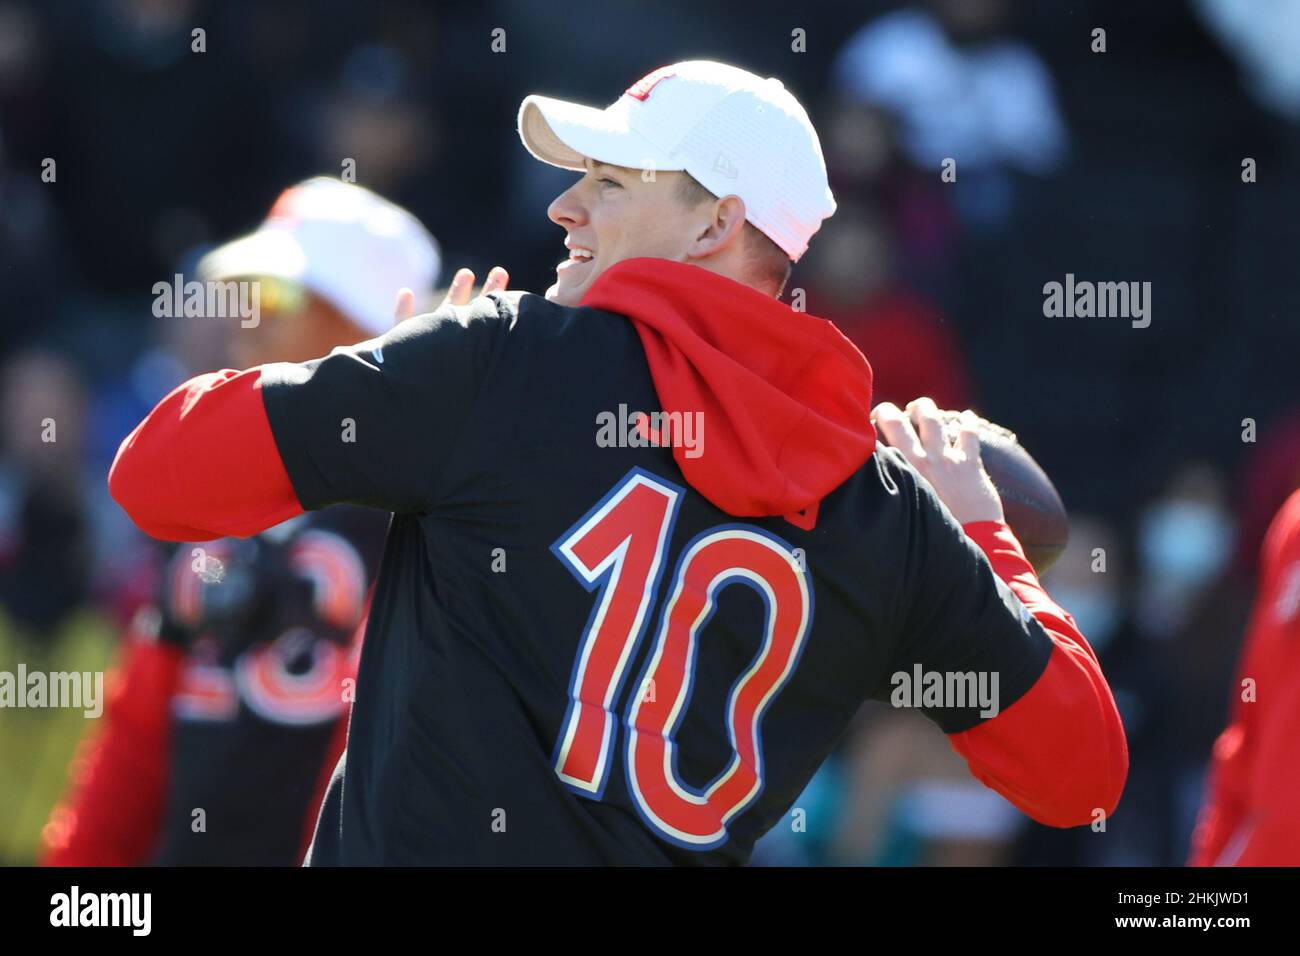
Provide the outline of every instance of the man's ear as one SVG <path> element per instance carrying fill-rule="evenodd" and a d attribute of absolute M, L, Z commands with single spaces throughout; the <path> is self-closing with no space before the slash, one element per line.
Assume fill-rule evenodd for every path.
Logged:
<path fill-rule="evenodd" d="M 726 250 L 741 240 L 745 224 L 746 210 L 743 200 L 736 196 L 730 195 L 715 201 L 711 206 L 709 218 L 702 225 L 688 253 L 690 258 L 702 258 L 715 255 Z"/>

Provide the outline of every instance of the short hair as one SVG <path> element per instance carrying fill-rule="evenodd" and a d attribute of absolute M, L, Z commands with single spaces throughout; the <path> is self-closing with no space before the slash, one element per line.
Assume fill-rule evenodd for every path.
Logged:
<path fill-rule="evenodd" d="M 744 228 L 747 256 L 752 273 L 759 282 L 775 290 L 774 296 L 780 298 L 790 277 L 793 264 L 787 253 L 751 223 L 747 221 Z M 683 171 L 676 188 L 677 199 L 689 208 L 718 198 L 688 173 Z"/>

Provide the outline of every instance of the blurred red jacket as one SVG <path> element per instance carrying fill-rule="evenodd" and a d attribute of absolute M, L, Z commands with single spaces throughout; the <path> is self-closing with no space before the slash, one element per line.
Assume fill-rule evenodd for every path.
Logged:
<path fill-rule="evenodd" d="M 1214 745 L 1209 793 L 1195 832 L 1189 864 L 1199 866 L 1300 866 L 1300 697 L 1300 494 L 1299 490 L 1290 496 L 1271 524 L 1262 549 L 1260 584 L 1234 687 L 1232 721 Z"/>
<path fill-rule="evenodd" d="M 956 331 L 930 303 L 896 285 L 849 306 L 813 288 L 809 292 L 810 312 L 833 321 L 863 353 L 870 356 L 873 370 L 873 402 L 890 401 L 902 406 L 920 396 L 929 396 L 942 408 L 964 409 L 976 403 L 966 358 Z"/>

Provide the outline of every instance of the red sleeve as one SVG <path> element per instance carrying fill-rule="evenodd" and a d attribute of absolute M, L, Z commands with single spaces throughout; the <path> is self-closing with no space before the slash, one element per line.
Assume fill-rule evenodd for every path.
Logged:
<path fill-rule="evenodd" d="M 108 476 L 111 495 L 142 531 L 156 538 L 177 541 L 209 540 L 225 536 L 248 537 L 303 512 L 277 449 L 260 392 L 261 368 L 242 371 L 225 370 L 198 376 L 172 390 L 122 442 Z"/>
<path fill-rule="evenodd" d="M 954 749 L 966 760 L 974 776 L 1037 821 L 1051 826 L 1069 827 L 1094 823 L 1097 809 L 1110 816 L 1119 802 L 1129 768 L 1125 733 L 1111 693 L 1095 655 L 1068 613 L 1054 603 L 1043 589 L 1011 530 L 1003 522 L 974 522 L 963 528 L 986 554 L 994 570 L 1046 630 L 1054 645 L 1044 672 L 1024 695 L 991 720 L 949 737 Z"/>
<path fill-rule="evenodd" d="M 55 810 L 43 834 L 45 850 L 41 863 L 46 866 L 133 866 L 146 864 L 160 835 L 166 790 L 172 696 L 177 684 L 182 654 L 179 647 L 133 636 L 124 641 L 123 656 L 97 735 L 81 744 L 73 766 L 72 786 Z"/>

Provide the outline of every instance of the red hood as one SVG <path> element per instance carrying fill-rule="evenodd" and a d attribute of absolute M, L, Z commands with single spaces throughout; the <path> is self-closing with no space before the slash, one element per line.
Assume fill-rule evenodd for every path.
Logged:
<path fill-rule="evenodd" d="M 702 413 L 702 454 L 689 458 L 685 447 L 673 447 L 674 457 L 690 485 L 723 511 L 735 516 L 791 515 L 817 503 L 858 469 L 874 452 L 876 435 L 869 419 L 873 373 L 862 353 L 830 322 L 795 310 L 758 291 L 698 267 L 660 259 L 641 258 L 622 261 L 601 273 L 580 304 L 624 315 L 632 321 L 642 343 L 663 412 Z"/>

